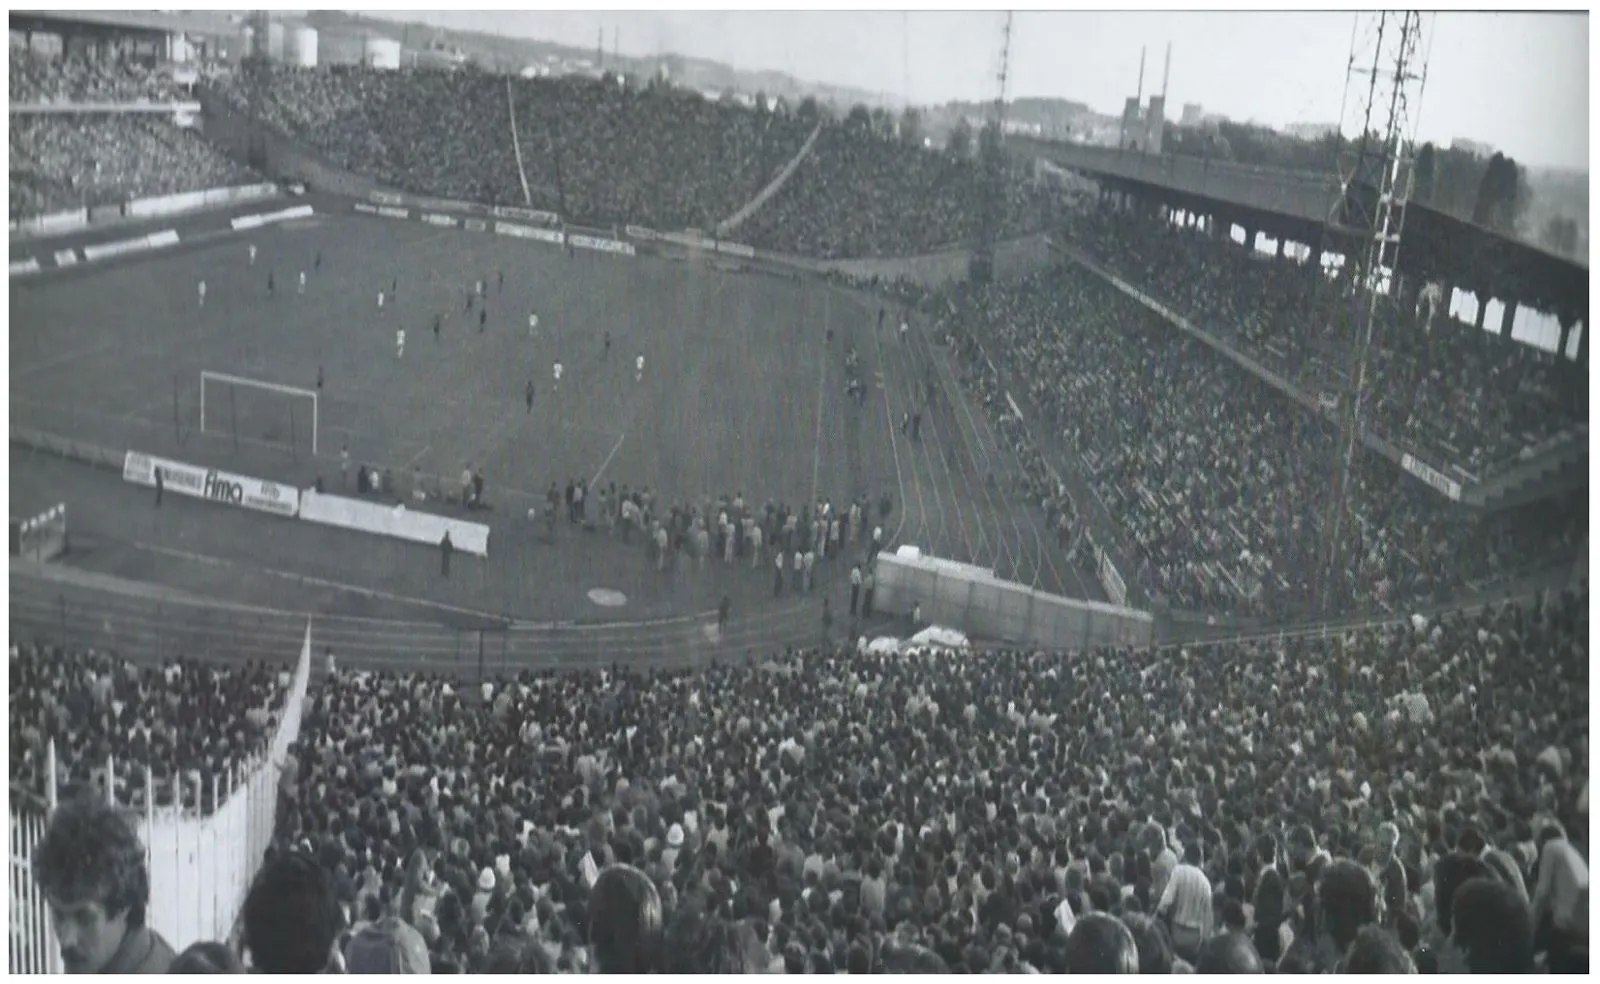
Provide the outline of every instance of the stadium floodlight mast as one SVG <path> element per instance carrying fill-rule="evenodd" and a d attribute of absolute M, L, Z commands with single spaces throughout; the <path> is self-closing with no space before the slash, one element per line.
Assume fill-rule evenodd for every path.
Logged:
<path fill-rule="evenodd" d="M 1348 355 L 1345 384 L 1339 396 L 1339 434 L 1333 466 L 1333 494 L 1324 526 L 1326 535 L 1316 591 L 1318 607 L 1331 612 L 1346 566 L 1342 540 L 1351 471 L 1366 423 L 1367 375 L 1373 331 L 1380 321 L 1387 323 L 1400 291 L 1397 264 L 1406 207 L 1413 186 L 1415 129 L 1426 77 L 1427 55 L 1422 49 L 1423 15 L 1417 11 L 1379 11 L 1356 14 L 1340 122 L 1337 188 L 1326 225 L 1349 252 L 1342 289 L 1334 291 L 1333 323 L 1350 327 L 1343 339 Z"/>
<path fill-rule="evenodd" d="M 207 396 L 208 384 L 256 390 L 272 393 L 291 399 L 308 399 L 311 406 L 311 453 L 314 458 L 318 453 L 318 440 L 320 429 L 319 410 L 319 394 L 314 390 L 208 370 L 201 370 L 200 407 L 200 429 L 202 434 L 208 433 L 207 426 L 208 403 Z M 292 401 L 289 405 L 292 416 Z"/>

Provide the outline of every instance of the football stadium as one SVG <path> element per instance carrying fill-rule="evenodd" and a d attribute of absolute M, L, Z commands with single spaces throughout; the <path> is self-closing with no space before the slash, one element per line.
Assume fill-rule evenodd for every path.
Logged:
<path fill-rule="evenodd" d="M 1587 969 L 1587 264 L 1515 238 L 1495 215 L 1501 165 L 1419 146 L 1400 107 L 1432 17 L 1362 14 L 1394 92 L 1363 96 L 1388 120 L 1334 135 L 1324 168 L 1202 159 L 1143 87 L 1102 141 L 1026 128 L 1005 96 L 1014 19 L 1002 17 L 1000 95 L 943 145 L 888 112 L 713 91 L 603 63 L 515 65 L 402 30 L 267 15 L 14 12 L 10 45 L 11 971 L 16 972 L 1145 972 L 1567 972 Z M 1466 216 L 1414 175 L 1450 166 L 1484 173 L 1478 209 Z"/>

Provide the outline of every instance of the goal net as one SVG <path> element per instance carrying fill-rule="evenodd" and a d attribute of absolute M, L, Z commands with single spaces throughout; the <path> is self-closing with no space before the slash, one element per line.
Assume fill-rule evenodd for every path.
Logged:
<path fill-rule="evenodd" d="M 285 448 L 296 454 L 305 451 L 317 455 L 320 425 L 318 393 L 312 390 L 202 369 L 200 396 L 200 433 L 230 439 L 236 444 L 247 443 Z"/>

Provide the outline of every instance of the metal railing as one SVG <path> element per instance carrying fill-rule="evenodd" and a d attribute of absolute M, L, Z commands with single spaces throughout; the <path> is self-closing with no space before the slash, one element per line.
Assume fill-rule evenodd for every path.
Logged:
<path fill-rule="evenodd" d="M 109 758 L 103 765 L 104 787 L 96 791 L 114 808 L 122 809 L 144 846 L 150 893 L 146 923 L 178 951 L 199 940 L 227 940 L 237 919 L 245 894 L 274 834 L 279 786 L 288 750 L 298 736 L 310 670 L 310 628 L 303 625 L 299 661 L 286 696 L 283 712 L 266 752 L 209 777 L 208 789 L 199 775 L 191 773 L 170 784 L 158 784 L 148 763 L 143 768 L 144 785 L 121 803 L 116 762 Z M 60 956 L 44 895 L 32 872 L 33 854 L 61 797 L 60 781 L 64 772 L 53 738 L 45 748 L 44 793 L 11 786 L 10 894 L 10 973 L 61 973 Z"/>

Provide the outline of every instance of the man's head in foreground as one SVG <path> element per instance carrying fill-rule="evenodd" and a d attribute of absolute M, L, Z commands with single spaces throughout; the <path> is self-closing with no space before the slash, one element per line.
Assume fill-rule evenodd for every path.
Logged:
<path fill-rule="evenodd" d="M 144 850 L 132 828 L 110 806 L 91 796 L 60 804 L 34 851 L 32 869 L 47 901 L 66 970 L 70 973 L 100 974 L 109 967 L 129 934 L 144 928 L 149 889 Z"/>

